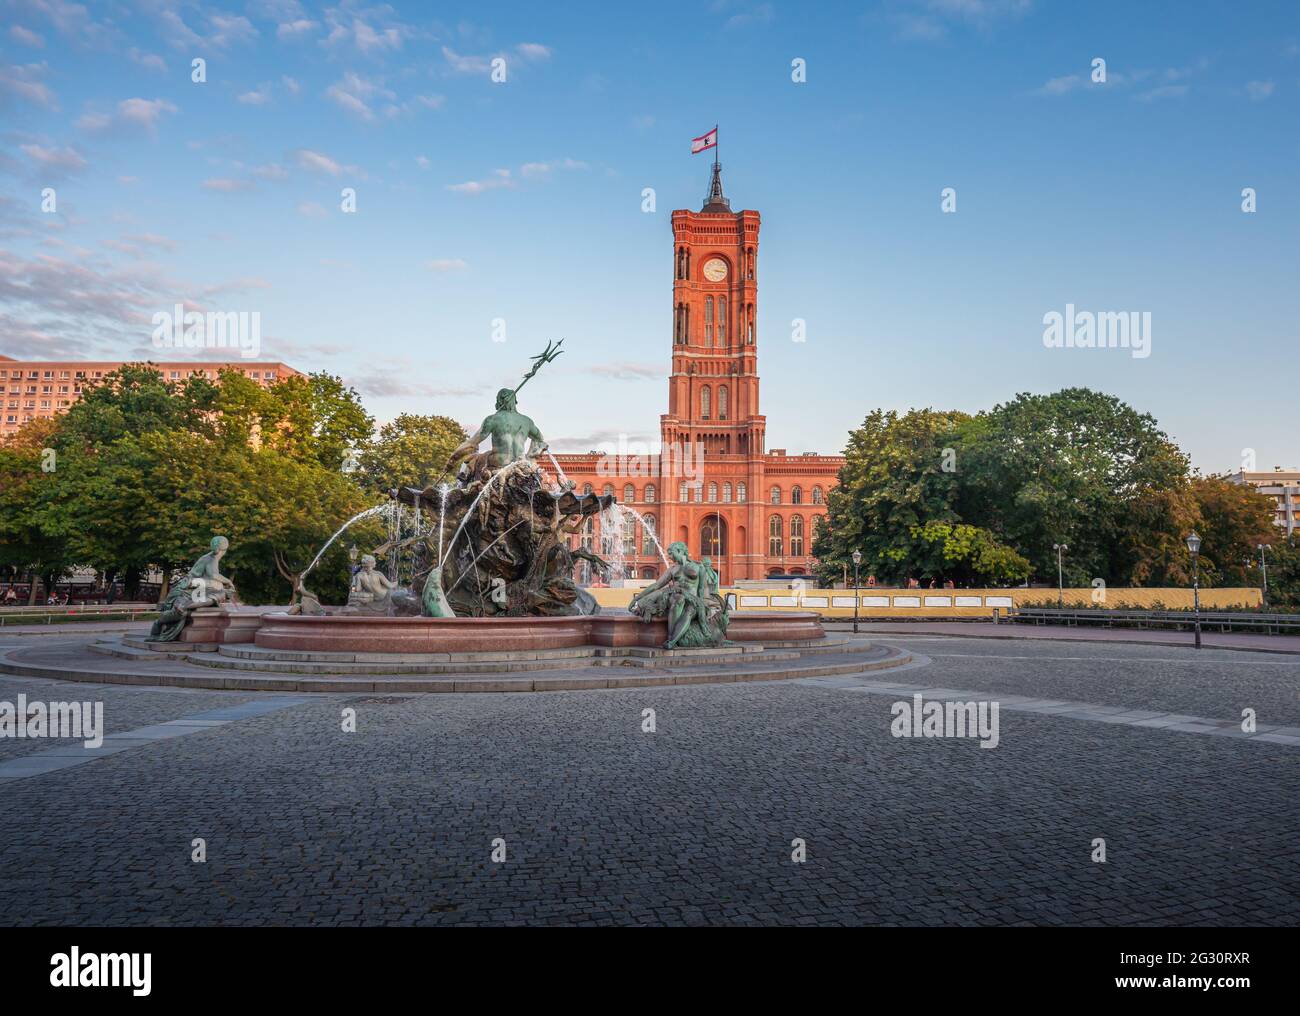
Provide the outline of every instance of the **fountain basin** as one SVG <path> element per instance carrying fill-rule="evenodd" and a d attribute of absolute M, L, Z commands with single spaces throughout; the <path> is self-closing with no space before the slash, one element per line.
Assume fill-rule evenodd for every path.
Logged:
<path fill-rule="evenodd" d="M 475 618 L 373 617 L 353 615 L 311 616 L 265 613 L 253 639 L 258 648 L 300 651 L 420 654 L 558 649 L 585 646 L 658 648 L 669 638 L 665 620 L 643 622 L 626 611 L 584 616 Z M 739 643 L 813 642 L 825 636 L 819 617 L 813 612 L 746 612 L 733 615 L 727 637 Z"/>

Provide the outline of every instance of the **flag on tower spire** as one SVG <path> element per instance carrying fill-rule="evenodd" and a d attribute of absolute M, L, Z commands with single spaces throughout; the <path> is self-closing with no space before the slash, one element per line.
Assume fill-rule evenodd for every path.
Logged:
<path fill-rule="evenodd" d="M 715 127 L 704 135 L 692 139 L 691 148 L 692 155 L 708 149 L 717 147 L 718 139 L 718 128 L 715 124 Z"/>

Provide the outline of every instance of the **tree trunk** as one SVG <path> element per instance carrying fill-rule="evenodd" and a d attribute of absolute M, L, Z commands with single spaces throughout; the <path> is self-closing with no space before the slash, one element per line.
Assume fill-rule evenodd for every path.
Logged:
<path fill-rule="evenodd" d="M 160 604 L 164 601 L 169 593 L 171 581 L 171 570 L 164 567 L 161 586 L 158 601 Z"/>
<path fill-rule="evenodd" d="M 30 589 L 29 593 L 28 606 L 35 606 L 37 601 L 38 583 L 37 576 L 33 573 L 29 573 Z"/>

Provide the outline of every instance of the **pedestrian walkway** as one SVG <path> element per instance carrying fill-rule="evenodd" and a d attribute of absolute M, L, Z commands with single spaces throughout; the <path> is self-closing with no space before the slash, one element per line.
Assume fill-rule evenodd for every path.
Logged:
<path fill-rule="evenodd" d="M 1117 642 L 1184 647 L 1194 646 L 1194 633 L 1190 632 L 1091 626 L 1040 625 L 961 621 L 887 622 L 861 622 L 859 627 L 862 632 L 873 634 L 936 635 L 1009 639 L 1074 641 L 1081 642 Z M 1300 636 L 1202 631 L 1202 647 L 1209 648 L 1292 654 L 1300 654 Z M 828 633 L 853 629 L 851 623 L 825 622 Z"/>

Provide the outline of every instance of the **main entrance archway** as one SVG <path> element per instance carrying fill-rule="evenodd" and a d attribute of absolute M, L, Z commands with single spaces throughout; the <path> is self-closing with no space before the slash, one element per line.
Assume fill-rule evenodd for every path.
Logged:
<path fill-rule="evenodd" d="M 711 559 L 712 567 L 719 574 L 721 582 L 725 584 L 731 577 L 726 566 L 728 551 L 727 528 L 726 519 L 716 515 L 711 515 L 702 520 L 700 528 L 700 551 L 701 557 L 707 556 Z"/>

